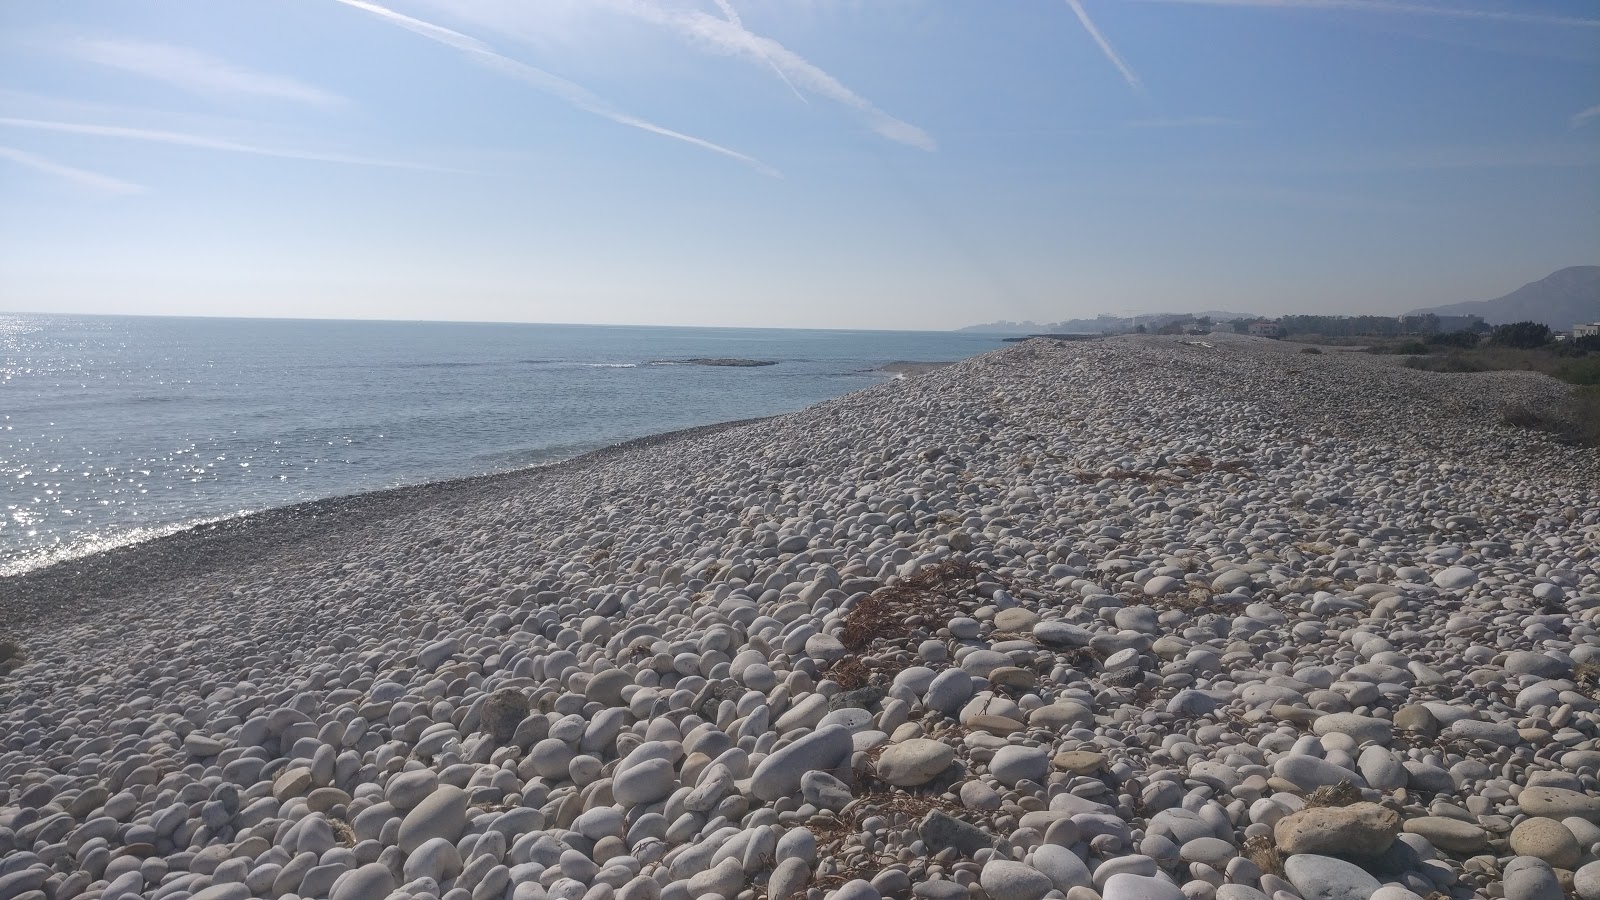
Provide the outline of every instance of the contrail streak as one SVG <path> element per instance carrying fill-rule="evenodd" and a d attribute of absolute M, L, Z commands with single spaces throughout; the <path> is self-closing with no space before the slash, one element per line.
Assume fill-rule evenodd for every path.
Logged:
<path fill-rule="evenodd" d="M 1121 57 L 1088 15 L 1080 0 L 1065 0 L 1082 25 L 1112 64 L 1117 68 L 1132 89 L 1142 95 L 1146 93 L 1141 79 Z"/>
<path fill-rule="evenodd" d="M 157 143 L 261 156 L 409 170 L 463 173 L 459 170 L 427 165 L 342 154 L 272 148 L 188 133 L 126 127 L 6 117 L 0 117 L 0 126 Z"/>
<path fill-rule="evenodd" d="M 0 146 L 0 159 L 6 159 L 23 166 L 68 180 L 80 185 L 115 194 L 142 194 L 147 190 L 142 186 L 108 176 L 62 164 L 12 147 Z"/>
<path fill-rule="evenodd" d="M 809 106 L 809 102 L 777 64 L 758 47 L 757 51 L 771 69 L 793 94 L 797 99 Z M 748 31 L 745 27 L 740 16 L 729 0 L 715 0 L 716 4 L 730 23 L 741 30 Z"/>
<path fill-rule="evenodd" d="M 339 3 L 373 14 L 398 26 L 465 53 L 474 62 L 529 84 L 582 110 L 624 125 L 684 142 L 739 161 L 766 175 L 782 177 L 778 171 L 753 157 L 703 139 L 672 130 L 616 109 L 606 101 L 577 84 L 541 69 L 501 55 L 483 42 L 462 33 L 402 14 L 367 0 L 334 0 Z"/>
<path fill-rule="evenodd" d="M 736 22 L 695 10 L 665 7 L 636 0 L 609 0 L 608 7 L 676 32 L 700 47 L 765 63 L 778 69 L 792 86 L 832 100 L 861 114 L 878 134 L 890 140 L 929 151 L 938 147 L 932 136 L 916 126 L 891 116 L 826 72 L 777 41 L 749 32 Z"/>

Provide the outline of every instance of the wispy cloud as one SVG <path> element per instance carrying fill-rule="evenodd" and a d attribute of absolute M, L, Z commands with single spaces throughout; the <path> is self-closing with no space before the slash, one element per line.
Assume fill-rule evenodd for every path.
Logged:
<path fill-rule="evenodd" d="M 502 55 L 483 42 L 462 33 L 406 15 L 367 0 L 334 0 L 339 3 L 370 13 L 396 25 L 462 52 L 477 64 L 525 82 L 582 110 L 624 125 L 684 142 L 739 161 L 769 176 L 782 177 L 777 170 L 755 158 L 712 142 L 667 128 L 624 112 L 577 84 L 548 72 Z"/>
<path fill-rule="evenodd" d="M 890 115 L 828 73 L 777 41 L 747 30 L 737 17 L 719 18 L 695 9 L 668 7 L 638 0 L 611 0 L 610 7 L 640 19 L 666 28 L 690 40 L 695 45 L 773 67 L 791 88 L 800 88 L 849 108 L 862 116 L 876 133 L 890 140 L 928 151 L 937 149 L 937 142 L 923 129 Z"/>
<path fill-rule="evenodd" d="M 1600 104 L 1586 109 L 1572 116 L 1570 120 L 1570 125 L 1575 128 L 1585 125 L 1590 121 L 1600 117 Z"/>
<path fill-rule="evenodd" d="M 31 169 L 49 174 L 95 190 L 113 194 L 126 195 L 144 193 L 147 189 L 140 185 L 63 164 L 16 148 L 0 145 L 0 159 L 4 159 Z"/>
<path fill-rule="evenodd" d="M 267 147 L 197 134 L 161 130 L 23 118 L 0 117 L 0 126 L 14 128 L 182 146 L 200 149 L 281 158 L 396 169 L 461 173 L 461 170 L 416 163 L 336 153 Z"/>
<path fill-rule="evenodd" d="M 795 97 L 808 106 L 809 102 L 777 64 L 769 57 L 761 53 L 768 66 L 789 89 Z M 747 31 L 738 12 L 729 0 L 715 0 L 716 4 L 729 22 L 737 28 Z"/>
<path fill-rule="evenodd" d="M 1437 5 L 1390 0 L 1141 0 L 1147 2 L 1194 5 L 1313 10 L 1324 9 L 1349 10 L 1382 14 L 1395 14 L 1472 19 L 1536 25 L 1575 27 L 1600 27 L 1600 19 L 1555 15 L 1543 13 L 1477 9 L 1469 7 Z"/>
<path fill-rule="evenodd" d="M 1248 120 L 1221 116 L 1183 116 L 1181 117 L 1151 118 L 1131 120 L 1124 123 L 1129 128 L 1164 129 L 1185 128 L 1238 127 L 1254 124 Z"/>
<path fill-rule="evenodd" d="M 249 70 L 190 48 L 131 39 L 79 39 L 66 44 L 66 51 L 72 55 L 94 63 L 167 83 L 185 91 L 215 98 L 253 97 L 287 101 L 322 107 L 336 107 L 346 102 L 343 97 L 291 78 Z"/>

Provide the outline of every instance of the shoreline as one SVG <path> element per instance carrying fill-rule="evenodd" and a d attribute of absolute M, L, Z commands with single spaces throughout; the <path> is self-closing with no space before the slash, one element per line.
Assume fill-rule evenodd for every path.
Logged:
<path fill-rule="evenodd" d="M 373 526 L 395 516 L 420 510 L 436 503 L 469 500 L 523 482 L 597 464 L 621 453 L 677 442 L 775 418 L 770 416 L 725 421 L 649 435 L 597 448 L 566 459 L 499 472 L 453 478 L 304 501 L 186 527 L 175 532 L 60 561 L 14 575 L 0 577 L 0 621 L 23 626 L 48 613 L 65 613 L 60 607 L 44 610 L 26 601 L 36 593 L 64 594 L 89 586 L 93 594 L 107 578 L 145 577 L 140 589 L 159 587 L 164 582 L 213 572 L 237 561 L 226 556 L 257 540 L 274 541 L 274 549 L 282 549 L 344 525 Z"/>

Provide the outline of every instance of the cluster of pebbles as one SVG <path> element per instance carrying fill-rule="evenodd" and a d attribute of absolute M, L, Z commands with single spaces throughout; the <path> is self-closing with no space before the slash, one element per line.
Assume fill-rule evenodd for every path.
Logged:
<path fill-rule="evenodd" d="M 1552 403 L 1563 388 L 1541 376 L 1425 374 L 1356 354 L 1306 355 L 1271 341 L 1131 338 L 1067 344 L 1036 341 L 781 417 L 532 471 L 450 500 L 447 491 L 374 520 L 287 531 L 265 522 L 219 536 L 209 570 L 204 542 L 172 577 L 153 576 L 175 544 L 156 541 L 80 579 L 47 570 L 3 585 L 0 617 L 27 657 L 0 680 L 0 900 L 241 900 L 284 896 L 341 900 L 876 900 L 1352 900 L 1600 898 L 1600 459 L 1498 423 L 1498 398 Z"/>

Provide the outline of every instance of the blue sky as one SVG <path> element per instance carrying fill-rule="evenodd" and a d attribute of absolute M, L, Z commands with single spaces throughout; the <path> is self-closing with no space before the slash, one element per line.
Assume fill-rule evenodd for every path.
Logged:
<path fill-rule="evenodd" d="M 1566 265 L 1600 263 L 1600 7 L 1591 0 L 1405 0 L 282 0 L 275 2 L 0 0 L 0 308 L 30 311 L 940 329 L 984 321 L 1211 308 L 1265 312 L 1384 312 L 1499 295 Z"/>

